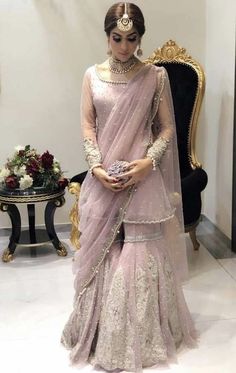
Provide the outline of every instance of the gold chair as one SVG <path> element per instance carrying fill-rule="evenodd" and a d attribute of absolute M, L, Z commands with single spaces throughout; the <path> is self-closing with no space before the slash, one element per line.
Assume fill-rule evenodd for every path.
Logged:
<path fill-rule="evenodd" d="M 189 55 L 184 48 L 178 46 L 175 41 L 169 39 L 162 47 L 157 49 L 144 63 L 160 66 L 164 66 L 168 73 L 173 99 L 176 123 L 181 181 L 185 231 L 189 232 L 195 251 L 200 247 L 196 237 L 196 228 L 200 220 L 201 212 L 201 193 L 205 188 L 207 184 L 207 175 L 202 166 L 197 160 L 195 143 L 198 118 L 204 94 L 205 86 L 205 79 L 204 72 L 200 64 Z"/>

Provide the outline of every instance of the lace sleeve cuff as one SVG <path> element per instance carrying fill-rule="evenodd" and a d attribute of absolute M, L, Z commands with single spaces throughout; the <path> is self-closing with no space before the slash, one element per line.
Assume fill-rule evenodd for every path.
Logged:
<path fill-rule="evenodd" d="M 85 156 L 89 166 L 89 170 L 92 174 L 94 168 L 100 166 L 102 166 L 102 157 L 101 153 L 97 144 L 95 144 L 93 140 L 88 138 L 85 138 L 84 141 L 84 146 Z"/>
<path fill-rule="evenodd" d="M 169 141 L 162 137 L 159 137 L 152 145 L 148 150 L 146 157 L 151 158 L 153 166 L 153 170 L 156 170 L 157 165 L 160 163 L 161 159 L 165 152 L 168 146 L 169 142 Z"/>

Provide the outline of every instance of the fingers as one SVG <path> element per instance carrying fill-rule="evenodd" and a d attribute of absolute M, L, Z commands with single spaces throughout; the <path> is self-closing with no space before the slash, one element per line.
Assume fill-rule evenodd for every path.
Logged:
<path fill-rule="evenodd" d="M 130 173 L 132 171 L 128 171 L 130 172 L 127 172 L 120 174 L 117 178 L 119 181 L 123 179 L 124 177 L 131 176 Z"/>
<path fill-rule="evenodd" d="M 117 178 L 109 176 L 106 174 L 101 174 L 96 176 L 97 178 L 102 184 L 107 183 L 111 184 L 112 183 L 116 183 L 118 182 Z"/>
<path fill-rule="evenodd" d="M 134 185 L 137 181 L 132 178 L 130 179 L 125 183 L 123 184 L 123 188 L 125 188 L 129 186 Z"/>
<path fill-rule="evenodd" d="M 114 184 L 110 184 L 110 185 L 112 189 L 117 189 L 115 190 L 119 189 L 123 189 L 123 184 L 116 183 Z"/>
<path fill-rule="evenodd" d="M 116 178 L 107 176 L 107 177 L 104 178 L 105 181 L 109 183 L 117 183 L 119 180 Z"/>
<path fill-rule="evenodd" d="M 132 168 L 132 170 L 125 172 L 121 174 L 116 178 L 119 180 L 120 180 L 126 177 L 130 177 L 134 174 L 134 170 Z"/>
<path fill-rule="evenodd" d="M 102 183 L 105 188 L 110 190 L 114 192 L 118 192 L 123 190 L 124 188 L 122 187 L 124 186 L 118 183 L 114 183 L 108 182 L 104 180 Z"/>
<path fill-rule="evenodd" d="M 110 190 L 111 191 L 115 193 L 120 192 L 124 190 L 129 186 L 134 184 L 134 181 L 130 181 L 124 184 L 114 183 L 113 184 L 105 181 L 102 183 L 105 188 Z"/>
<path fill-rule="evenodd" d="M 120 177 L 117 178 L 129 177 L 135 174 L 136 171 L 137 173 L 137 169 L 134 168 L 138 165 L 138 162 L 136 161 L 132 161 L 134 162 L 130 162 L 130 163 L 126 168 L 127 171 L 125 172 L 118 176 Z"/>
<path fill-rule="evenodd" d="M 132 171 L 133 169 L 137 164 L 137 162 L 136 161 L 132 161 L 132 163 L 131 161 L 127 167 L 126 165 L 125 171 L 126 172 L 124 172 L 120 175 L 117 177 L 120 178 L 124 176 L 128 176 L 132 175 Z"/>
<path fill-rule="evenodd" d="M 102 176 L 101 180 L 104 182 L 111 183 L 117 183 L 118 181 L 118 179 L 117 178 L 106 175 Z"/>
<path fill-rule="evenodd" d="M 138 164 L 138 163 L 135 159 L 135 161 L 130 162 L 128 166 L 125 168 L 128 169 L 132 168 Z"/>

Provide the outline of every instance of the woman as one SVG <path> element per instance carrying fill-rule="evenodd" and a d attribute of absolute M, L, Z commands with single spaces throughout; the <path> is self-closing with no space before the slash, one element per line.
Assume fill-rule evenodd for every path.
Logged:
<path fill-rule="evenodd" d="M 76 253 L 73 267 L 75 275 L 75 291 L 74 310 L 63 332 L 62 343 L 71 350 L 71 362 L 87 361 L 106 370 L 119 369 L 129 371 L 139 371 L 143 368 L 168 361 L 175 356 L 176 348 L 183 342 L 190 346 L 194 345 L 195 333 L 179 282 L 187 276 L 187 268 L 183 229 L 179 171 L 173 108 L 167 73 L 164 68 L 144 65 L 134 54 L 138 47 L 137 54 L 141 54 L 141 38 L 145 31 L 144 20 L 141 10 L 133 3 L 117 3 L 109 9 L 105 18 L 105 30 L 108 39 L 110 58 L 103 63 L 89 68 L 85 74 L 82 91 L 81 119 L 84 138 L 84 148 L 90 171 L 82 185 L 79 209 L 80 213 L 81 249 Z"/>

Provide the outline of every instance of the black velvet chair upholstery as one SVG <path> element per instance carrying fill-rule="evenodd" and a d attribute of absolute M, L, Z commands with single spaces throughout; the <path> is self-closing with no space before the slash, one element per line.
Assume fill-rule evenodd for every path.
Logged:
<path fill-rule="evenodd" d="M 198 250 L 199 244 L 196 238 L 196 227 L 199 222 L 201 214 L 201 193 L 207 185 L 207 175 L 198 161 L 195 154 L 195 141 L 197 122 L 201 104 L 203 98 L 205 85 L 204 72 L 199 64 L 186 54 L 185 49 L 179 47 L 174 41 L 170 40 L 154 52 L 152 56 L 144 62 L 148 64 L 153 64 L 165 67 L 168 73 L 172 92 L 175 115 L 177 132 L 182 193 L 184 222 L 185 226 L 185 231 L 189 232 L 194 248 Z M 87 172 L 86 171 L 73 177 L 70 181 L 70 185 L 74 185 L 77 183 L 82 184 Z M 75 230 L 71 238 L 77 248 L 79 239 L 75 238 L 76 232 Z M 74 213 L 71 212 L 71 221 L 76 213 L 77 206 L 75 206 Z M 71 192 L 77 195 L 78 199 L 78 194 L 73 187 Z"/>
<path fill-rule="evenodd" d="M 74 176 L 70 179 L 70 184 L 73 183 L 79 183 L 81 185 L 83 182 L 86 176 L 88 171 L 85 171 L 81 173 Z"/>

